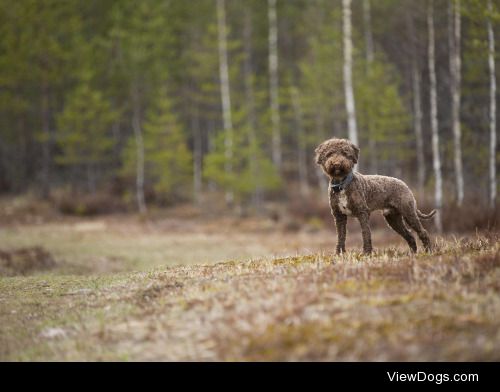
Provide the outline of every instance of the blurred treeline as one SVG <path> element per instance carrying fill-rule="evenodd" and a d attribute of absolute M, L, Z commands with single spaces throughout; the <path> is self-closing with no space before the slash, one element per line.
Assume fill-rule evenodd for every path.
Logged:
<path fill-rule="evenodd" d="M 149 203 L 172 204 L 182 201 L 199 201 L 205 194 L 225 194 L 228 203 L 256 205 L 287 193 L 306 195 L 326 185 L 326 180 L 313 164 L 314 147 L 329 136 L 348 137 L 343 75 L 342 0 L 277 0 L 274 19 L 271 0 L 141 0 L 0 0 L 0 192 L 16 194 L 31 191 L 46 197 L 61 189 L 74 193 L 110 192 L 133 205 L 145 208 Z M 360 171 L 397 176 L 431 194 L 434 188 L 430 123 L 427 15 L 427 1 L 401 0 L 371 0 L 352 1 L 353 85 L 361 156 Z M 462 0 L 460 7 L 461 29 L 461 145 L 466 198 L 489 199 L 490 91 L 487 20 L 492 21 L 495 38 L 500 33 L 497 1 L 493 1 L 493 11 L 487 11 L 487 0 Z M 455 187 L 450 81 L 450 0 L 434 0 L 435 52 L 440 148 L 445 198 L 454 199 Z M 424 161 L 417 162 L 415 127 L 415 74 L 419 82 Z M 273 55 L 272 36 L 276 21 L 276 50 Z M 418 166 L 423 166 L 424 179 L 418 184 Z M 224 55 L 227 61 L 227 84 L 224 80 Z M 229 112 L 225 111 L 223 100 L 229 98 Z"/>

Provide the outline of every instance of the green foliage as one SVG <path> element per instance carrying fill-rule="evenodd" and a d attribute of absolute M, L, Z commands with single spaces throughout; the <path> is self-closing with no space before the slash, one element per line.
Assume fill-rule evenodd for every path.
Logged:
<path fill-rule="evenodd" d="M 103 97 L 102 93 L 91 88 L 88 83 L 83 83 L 68 95 L 63 111 L 57 117 L 57 141 L 61 152 L 56 159 L 57 163 L 64 165 L 93 165 L 106 160 L 114 142 L 109 133 L 110 126 L 117 116 L 116 112 L 112 110 L 109 102 Z"/>
<path fill-rule="evenodd" d="M 358 115 L 358 127 L 363 130 L 362 139 L 365 147 L 368 143 L 368 138 L 372 138 L 377 146 L 376 151 L 364 150 L 365 158 L 370 159 L 370 154 L 376 154 L 376 158 L 386 161 L 391 159 L 404 160 L 410 156 L 406 148 L 393 148 L 397 146 L 404 146 L 411 139 L 410 126 L 410 115 L 399 92 L 400 88 L 396 75 L 396 70 L 389 64 L 381 58 L 375 58 L 368 66 L 365 61 L 358 58 L 358 64 L 355 70 L 355 93 Z"/>
<path fill-rule="evenodd" d="M 367 146 L 369 137 L 377 143 L 377 151 L 371 151 L 367 148 L 363 149 L 363 161 L 369 161 L 376 153 L 376 158 L 385 161 L 402 160 L 410 156 L 405 148 L 393 148 L 404 145 L 411 139 L 410 120 L 408 110 L 401 95 L 397 69 L 380 54 L 375 57 L 374 61 L 368 65 L 361 47 L 354 45 L 354 70 L 353 70 L 357 119 L 360 136 L 361 147 Z M 341 17 L 340 10 L 331 11 L 325 23 L 316 23 L 311 27 L 315 32 L 309 42 L 309 52 L 300 64 L 302 101 L 304 106 L 305 126 L 309 131 L 305 141 L 310 150 L 318 140 L 327 137 L 335 136 L 346 137 L 346 119 L 342 72 L 343 63 Z M 318 10 L 313 10 L 309 17 L 314 18 L 313 22 L 318 20 Z M 362 42 L 355 32 L 355 42 Z"/>
<path fill-rule="evenodd" d="M 147 168 L 151 171 L 151 175 L 155 188 L 157 192 L 166 196 L 185 196 L 191 184 L 192 160 L 192 155 L 187 145 L 185 133 L 182 128 L 173 112 L 172 104 L 164 89 L 162 89 L 156 105 L 148 114 L 144 126 L 144 137 L 146 160 Z"/>
<path fill-rule="evenodd" d="M 262 150 L 255 144 L 248 143 L 248 128 L 244 128 L 234 133 L 233 148 L 234 153 L 232 159 L 228 160 L 225 155 L 224 140 L 224 132 L 219 132 L 216 138 L 214 151 L 206 155 L 204 162 L 204 176 L 208 179 L 213 181 L 223 189 L 233 191 L 237 200 L 241 201 L 249 197 L 256 188 L 267 191 L 277 190 L 281 185 L 281 179 L 277 174 L 274 166 L 269 158 L 263 154 Z M 232 169 L 230 173 L 225 171 L 226 162 L 230 162 Z"/>
<path fill-rule="evenodd" d="M 346 118 L 343 98 L 342 55 L 341 15 L 339 11 L 330 12 L 328 20 L 323 22 L 324 18 L 319 18 L 322 23 L 314 22 L 320 16 L 316 14 L 321 10 L 312 10 L 310 15 L 312 26 L 310 26 L 315 32 L 308 41 L 309 52 L 299 64 L 301 76 L 301 84 L 302 100 L 304 108 L 305 124 L 306 128 L 310 129 L 309 134 L 312 135 L 310 142 L 311 146 L 319 139 L 330 137 L 337 131 L 336 136 L 345 136 L 345 134 L 339 134 L 340 129 L 331 130 L 331 124 L 344 122 Z"/>
<path fill-rule="evenodd" d="M 279 188 L 284 181 L 294 181 L 298 174 L 298 147 L 306 154 L 308 182 L 316 181 L 311 152 L 322 139 L 333 136 L 347 137 L 343 79 L 342 9 L 340 0 L 278 1 L 278 60 L 283 169 L 280 179 L 271 164 L 271 133 L 269 83 L 269 27 L 266 1 L 225 2 L 232 118 L 234 130 L 232 173 L 227 175 L 222 128 L 216 8 L 215 1 L 116 0 L 84 1 L 40 0 L 0 1 L 0 191 L 24 191 L 33 185 L 80 184 L 84 168 L 97 189 L 122 169 L 129 181 L 129 192 L 134 194 L 136 149 L 132 124 L 137 118 L 144 133 L 146 164 L 146 184 L 164 199 L 176 199 L 190 190 L 193 175 L 191 151 L 196 146 L 204 166 L 204 178 L 224 189 L 232 188 L 239 200 Z M 412 86 L 410 80 L 408 16 L 414 21 L 418 64 L 421 80 L 424 137 L 428 137 L 428 81 L 426 63 L 426 3 L 407 0 L 370 0 L 375 60 L 367 65 L 362 1 L 352 3 L 354 84 L 359 137 L 362 150 L 362 164 L 376 157 L 379 167 L 412 169 L 416 163 L 412 147 L 413 131 L 410 122 Z M 488 12 L 485 0 L 461 0 L 462 24 L 462 82 L 461 110 L 466 176 L 483 174 L 489 153 L 471 154 L 470 146 L 488 146 L 489 92 L 486 21 L 491 20 L 498 40 L 500 17 L 498 2 L 492 1 L 493 10 Z M 440 140 L 451 140 L 449 121 L 449 72 L 448 23 L 436 24 L 436 52 L 439 92 Z M 447 17 L 448 2 L 435 2 L 436 20 Z M 452 177 L 451 153 L 443 155 L 444 177 Z M 300 116 L 289 94 L 292 90 L 299 96 Z M 428 159 L 432 151 L 426 143 L 424 153 Z M 158 88 L 167 85 L 170 97 Z M 497 81 L 500 75 L 497 53 Z M 377 147 L 370 151 L 370 141 Z M 50 168 L 51 176 L 43 176 Z"/>
<path fill-rule="evenodd" d="M 160 200 L 169 201 L 174 201 L 187 196 L 191 186 L 192 164 L 192 155 L 187 145 L 186 134 L 173 111 L 172 102 L 168 96 L 165 88 L 161 88 L 146 115 L 143 130 L 145 162 L 145 175 L 147 183 L 153 187 Z M 134 176 L 137 156 L 135 138 L 131 137 L 125 150 L 123 174 Z"/>

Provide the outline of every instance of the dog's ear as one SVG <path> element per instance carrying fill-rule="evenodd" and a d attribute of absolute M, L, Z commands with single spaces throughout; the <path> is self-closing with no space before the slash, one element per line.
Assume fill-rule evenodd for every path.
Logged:
<path fill-rule="evenodd" d="M 315 160 L 316 164 L 320 165 L 322 161 L 322 155 L 324 144 L 325 143 L 323 143 L 316 147 L 315 152 Z"/>
<path fill-rule="evenodd" d="M 360 148 L 353 144 L 351 144 L 354 154 L 354 163 L 356 164 L 358 163 Z"/>

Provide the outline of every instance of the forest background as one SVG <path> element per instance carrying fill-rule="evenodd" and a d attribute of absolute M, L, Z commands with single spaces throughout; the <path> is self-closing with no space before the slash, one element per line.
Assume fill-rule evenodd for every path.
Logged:
<path fill-rule="evenodd" d="M 399 177 L 411 185 L 422 207 L 440 209 L 445 231 L 491 227 L 496 221 L 497 120 L 496 113 L 498 68 L 495 44 L 498 40 L 500 15 L 496 0 L 431 1 L 387 0 L 342 0 L 246 1 L 201 0 L 95 1 L 27 0 L 12 2 L 1 0 L 0 9 L 0 194 L 10 197 L 24 194 L 49 203 L 61 213 L 79 215 L 138 211 L 144 215 L 151 208 L 191 205 L 202 210 L 247 214 L 273 214 L 272 203 L 284 206 L 301 217 L 329 215 L 325 192 L 327 181 L 313 161 L 314 148 L 327 137 L 348 137 L 361 147 L 360 171 Z M 443 229 L 440 216 L 435 228 Z"/>

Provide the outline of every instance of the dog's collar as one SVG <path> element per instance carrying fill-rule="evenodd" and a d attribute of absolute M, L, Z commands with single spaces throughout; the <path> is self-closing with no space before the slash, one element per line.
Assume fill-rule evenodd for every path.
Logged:
<path fill-rule="evenodd" d="M 346 188 L 352 181 L 354 177 L 352 170 L 347 176 L 338 183 L 337 184 L 333 178 L 330 183 L 330 184 L 334 192 L 334 193 L 338 193 Z"/>

